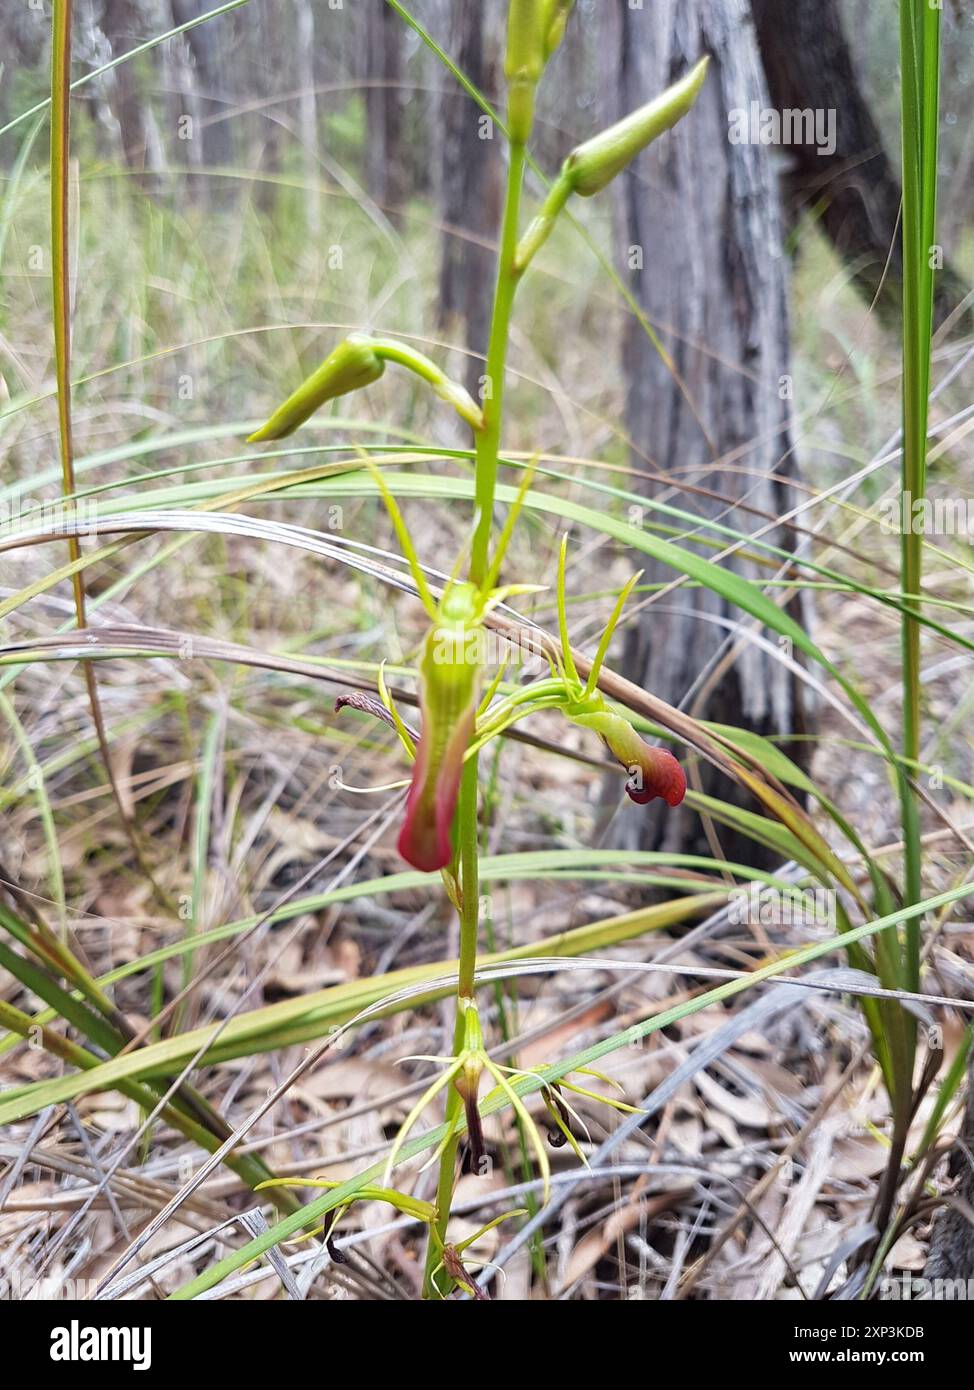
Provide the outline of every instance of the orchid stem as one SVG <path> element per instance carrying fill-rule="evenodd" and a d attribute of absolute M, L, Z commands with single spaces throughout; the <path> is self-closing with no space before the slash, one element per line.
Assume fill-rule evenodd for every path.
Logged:
<path fill-rule="evenodd" d="M 458 980 L 458 998 L 462 1000 L 474 998 L 479 925 L 478 796 L 478 760 L 476 755 L 465 762 L 460 791 L 458 823 L 458 841 L 460 850 L 461 888 L 460 938 Z"/>
<path fill-rule="evenodd" d="M 521 197 L 527 152 L 523 141 L 511 141 L 499 258 L 487 357 L 483 409 L 483 426 L 476 434 L 475 473 L 476 520 L 471 549 L 469 579 L 480 588 L 490 571 L 490 542 L 500 443 L 509 330 L 514 295 L 520 275 L 516 261 Z M 478 757 L 475 753 L 464 762 L 457 814 L 457 843 L 459 847 L 461 876 L 460 932 L 457 1010 L 453 1053 L 458 1056 L 464 1045 L 464 1001 L 473 998 L 478 942 L 479 910 L 478 821 Z M 446 1106 L 446 1123 L 452 1128 L 439 1160 L 435 1219 L 432 1223 L 426 1258 L 424 1293 L 425 1298 L 445 1297 L 453 1283 L 441 1263 L 453 1195 L 459 1136 L 452 1133 L 463 1105 L 458 1090 L 450 1086 Z"/>
<path fill-rule="evenodd" d="M 461 782 L 457 823 L 461 876 L 461 898 L 458 991 L 453 1050 L 455 1058 L 465 1045 L 465 1000 L 473 998 L 478 943 L 479 909 L 478 818 L 478 759 L 476 755 L 465 762 Z M 452 1130 L 440 1156 L 436 1201 L 436 1217 L 432 1225 L 427 1251 L 424 1297 L 443 1297 L 449 1290 L 451 1280 L 443 1268 L 437 1269 L 448 1226 L 454 1185 L 459 1138 Z M 462 1107 L 462 1100 L 455 1086 L 448 1089 L 445 1120 L 449 1126 L 455 1125 Z"/>
<path fill-rule="evenodd" d="M 511 143 L 498 269 L 486 365 L 483 407 L 484 423 L 476 438 L 475 475 L 476 524 L 472 543 L 470 579 L 479 586 L 487 573 L 504 397 L 504 387 L 510 320 L 514 296 L 520 275 L 516 262 L 521 195 L 527 150 L 523 144 Z"/>

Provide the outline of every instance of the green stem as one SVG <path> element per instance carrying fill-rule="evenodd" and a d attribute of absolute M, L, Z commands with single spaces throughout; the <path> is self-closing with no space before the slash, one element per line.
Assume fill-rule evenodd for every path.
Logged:
<path fill-rule="evenodd" d="M 494 302 L 486 365 L 486 389 L 483 403 L 484 423 L 476 438 L 476 525 L 472 544 L 470 580 L 479 586 L 487 573 L 493 505 L 497 473 L 504 394 L 504 385 L 510 321 L 514 296 L 520 276 L 517 266 L 518 229 L 526 152 L 524 144 L 512 143 L 511 147 Z"/>
<path fill-rule="evenodd" d="M 901 540 L 900 578 L 905 596 L 901 625 L 903 760 L 896 766 L 904 853 L 904 902 L 909 907 L 922 901 L 922 831 L 918 795 L 908 768 L 919 760 L 921 735 L 921 625 L 923 537 L 913 528 L 913 503 L 925 496 L 933 298 L 932 252 L 935 231 L 939 42 L 939 13 L 924 0 L 900 0 L 903 315 L 902 328 L 902 460 L 900 506 Z M 872 1218 L 885 1239 L 901 1176 L 913 1112 L 913 1078 L 916 1047 L 916 1019 L 901 1006 L 876 1011 L 887 1025 L 888 1054 L 893 1071 L 891 1147 Z M 920 982 L 922 920 L 918 914 L 907 921 L 897 959 L 892 959 L 894 942 L 875 952 L 881 975 L 896 971 L 900 987 L 917 992 Z M 881 1240 L 873 1260 L 881 1262 L 886 1247 Z"/>
<path fill-rule="evenodd" d="M 458 839 L 460 856 L 462 897 L 461 902 L 458 981 L 458 999 L 472 999 L 474 995 L 478 940 L 479 910 L 478 781 L 478 758 L 474 756 L 466 761 L 462 774 L 458 821 Z"/>
<path fill-rule="evenodd" d="M 526 151 L 523 141 L 511 142 L 497 275 L 486 366 L 483 427 L 476 434 L 475 473 L 476 522 L 471 551 L 470 580 L 480 587 L 489 571 L 489 550 L 501 431 L 508 338 L 513 301 L 520 274 L 517 265 L 518 230 Z M 453 1056 L 457 1056 L 464 1045 L 463 999 L 473 998 L 478 939 L 479 903 L 478 830 L 478 758 L 476 754 L 464 762 L 457 818 L 461 876 L 461 898 L 457 1020 L 455 1025 Z M 424 1297 L 446 1296 L 451 1282 L 446 1273 L 432 1274 L 439 1262 L 450 1215 L 459 1138 L 451 1134 L 439 1161 L 436 1203 L 437 1214 L 427 1249 Z M 451 1131 L 463 1103 L 455 1087 L 449 1087 L 445 1118 Z"/>
<path fill-rule="evenodd" d="M 922 535 L 914 533 L 911 504 L 925 495 L 927 434 L 933 299 L 932 248 L 935 236 L 936 178 L 939 90 L 939 13 L 923 0 L 900 0 L 902 160 L 903 166 L 903 436 L 901 493 L 901 582 L 905 593 L 920 596 L 922 589 Z M 901 632 L 903 672 L 903 751 L 905 760 L 917 762 L 920 752 L 921 722 L 920 694 L 921 682 L 919 600 L 904 607 Z M 911 906 L 922 898 L 921 828 L 917 795 L 904 767 L 898 773 L 905 864 L 905 902 Z M 903 987 L 918 990 L 921 924 L 918 917 L 907 924 Z"/>
<path fill-rule="evenodd" d="M 563 170 L 556 181 L 551 185 L 541 209 L 531 222 L 516 248 L 516 272 L 521 274 L 550 235 L 558 216 L 565 206 L 573 190 L 571 180 Z"/>
<path fill-rule="evenodd" d="M 478 942 L 479 905 L 478 816 L 478 759 L 476 755 L 465 762 L 461 781 L 457 825 L 460 861 L 461 902 L 457 1005 L 453 1049 L 454 1057 L 458 1056 L 465 1044 L 465 1023 L 463 1001 L 473 998 Z M 435 1276 L 433 1272 L 440 1260 L 450 1215 L 459 1138 L 452 1132 L 463 1104 L 459 1092 L 451 1085 L 448 1092 L 445 1120 L 452 1134 L 440 1157 L 436 1199 L 436 1216 L 427 1249 L 424 1297 L 446 1296 L 450 1285 L 449 1277 L 443 1269 Z"/>

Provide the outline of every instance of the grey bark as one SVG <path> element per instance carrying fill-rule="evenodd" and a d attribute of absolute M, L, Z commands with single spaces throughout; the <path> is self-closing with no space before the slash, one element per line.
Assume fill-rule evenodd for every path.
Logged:
<path fill-rule="evenodd" d="M 109 102 L 118 125 L 123 157 L 129 168 L 140 173 L 146 171 L 150 148 L 149 121 L 151 117 L 151 108 L 140 88 L 137 68 L 130 62 L 119 65 L 111 74 Z M 115 58 L 135 47 L 138 15 L 133 0 L 106 0 L 102 16 L 102 25 Z"/>
<path fill-rule="evenodd" d="M 366 89 L 366 179 L 370 196 L 388 213 L 395 213 L 401 201 L 404 187 L 402 160 L 402 21 L 387 4 L 369 0 L 366 16 L 367 69 L 369 84 Z"/>
<path fill-rule="evenodd" d="M 194 78 L 192 98 L 199 113 L 201 132 L 197 150 L 192 151 L 194 161 L 208 167 L 224 167 L 233 164 L 233 137 L 224 78 L 234 67 L 229 51 L 230 30 L 225 21 L 220 25 L 206 22 L 191 29 L 182 37 L 192 60 Z M 208 0 L 170 0 L 175 25 L 184 24 L 198 17 L 212 7 Z M 229 180 L 219 179 L 210 183 L 204 180 L 201 186 L 217 201 L 228 201 L 233 193 Z"/>
<path fill-rule="evenodd" d="M 475 355 L 468 360 L 467 386 L 476 398 L 487 341 L 495 269 L 494 250 L 501 201 L 500 134 L 494 130 L 494 139 L 480 138 L 487 130 L 480 107 L 452 81 L 441 97 L 442 166 L 441 191 L 443 234 L 438 311 L 441 328 L 448 333 L 461 332 L 468 349 Z M 451 10 L 450 50 L 461 69 L 480 91 L 492 91 L 496 67 L 481 0 L 455 0 Z"/>
<path fill-rule="evenodd" d="M 901 188 L 860 83 L 835 0 L 752 0 L 760 51 L 774 108 L 831 112 L 836 146 L 829 154 L 811 142 L 788 147 L 787 192 L 792 215 L 814 208 L 838 255 L 849 265 L 854 284 L 887 320 L 897 320 L 901 311 L 902 258 L 898 228 Z M 936 315 L 938 323 L 963 300 L 968 288 L 948 266 L 938 276 Z"/>
<path fill-rule="evenodd" d="M 777 187 L 767 147 L 729 143 L 729 110 L 766 97 L 747 0 L 663 0 L 639 10 L 612 0 L 615 81 L 611 88 L 617 116 L 649 100 L 703 54 L 711 54 L 711 69 L 696 106 L 674 130 L 652 146 L 618 182 L 619 259 L 632 291 L 663 338 L 686 389 L 685 395 L 633 316 L 627 326 L 623 355 L 632 464 L 670 475 L 673 483 L 640 482 L 642 491 L 747 532 L 765 524 L 748 506 L 775 518 L 792 503 L 791 489 L 770 475 L 792 475 L 795 465 L 788 434 L 788 325 Z M 801 730 L 804 719 L 799 686 L 784 665 L 746 640 L 712 683 L 706 682 L 729 643 L 726 623 L 742 616 L 708 589 L 682 587 L 650 606 L 629 631 L 623 660 L 626 676 L 700 717 L 773 735 Z M 703 849 L 706 844 L 694 813 L 625 804 L 613 832 L 623 847 Z M 755 845 L 720 829 L 721 844 L 729 857 L 762 858 Z M 649 583 L 673 581 L 674 570 L 639 556 Z M 703 789 L 731 799 L 734 793 L 725 780 L 702 768 Z M 723 563 L 754 580 L 768 575 L 737 557 Z M 709 500 L 681 492 L 683 480 L 717 494 Z M 787 548 L 789 537 L 776 527 L 766 538 Z M 644 268 L 628 268 L 641 253 Z"/>

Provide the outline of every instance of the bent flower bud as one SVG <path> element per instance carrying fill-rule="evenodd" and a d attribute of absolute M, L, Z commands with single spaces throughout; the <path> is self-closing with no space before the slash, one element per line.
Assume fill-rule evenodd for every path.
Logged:
<path fill-rule="evenodd" d="M 597 732 L 611 753 L 629 771 L 625 789 L 630 799 L 639 804 L 646 804 L 659 796 L 672 808 L 683 802 L 686 791 L 686 777 L 678 760 L 666 750 L 649 745 L 643 740 L 629 722 L 619 715 L 606 711 L 574 716 L 574 722 Z"/>
<path fill-rule="evenodd" d="M 275 440 L 289 435 L 326 401 L 371 384 L 384 374 L 384 362 L 376 353 L 370 340 L 363 336 L 351 335 L 333 350 L 310 377 L 274 412 L 265 424 L 248 437 L 247 443 Z"/>

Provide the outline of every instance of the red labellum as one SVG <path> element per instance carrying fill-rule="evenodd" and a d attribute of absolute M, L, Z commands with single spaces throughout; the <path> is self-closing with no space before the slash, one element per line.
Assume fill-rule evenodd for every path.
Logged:
<path fill-rule="evenodd" d="M 686 791 L 686 780 L 684 772 L 678 760 L 668 751 L 644 745 L 647 754 L 638 763 L 629 767 L 630 774 L 626 784 L 626 793 L 636 804 L 646 804 L 659 796 L 672 808 L 683 802 Z"/>
<path fill-rule="evenodd" d="M 570 716 L 580 725 L 594 729 L 614 756 L 629 772 L 625 792 L 636 804 L 646 804 L 659 797 L 672 807 L 679 805 L 686 795 L 686 779 L 682 767 L 675 757 L 666 750 L 646 744 L 629 722 L 621 716 L 609 711 L 600 711 L 594 713 Z"/>
<path fill-rule="evenodd" d="M 449 866 L 453 856 L 451 829 L 458 799 L 464 754 L 473 734 L 475 711 L 472 707 L 454 727 L 447 742 L 431 752 L 430 745 L 437 742 L 432 732 L 419 740 L 403 825 L 398 840 L 399 854 L 415 868 L 429 873 Z"/>
<path fill-rule="evenodd" d="M 459 794 L 465 754 L 475 731 L 480 664 L 471 658 L 465 639 L 472 629 L 466 623 L 472 589 L 462 584 L 444 598 L 442 619 L 427 633 L 420 663 L 420 703 L 422 714 L 422 733 L 418 742 L 403 826 L 398 841 L 399 854 L 414 867 L 427 872 L 445 869 L 453 859 L 451 831 Z"/>

